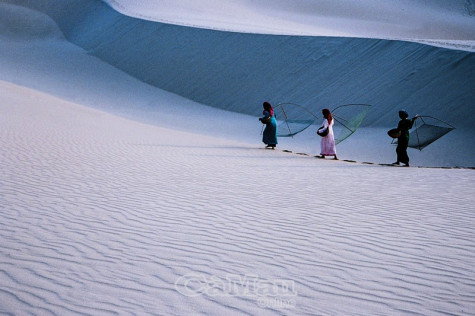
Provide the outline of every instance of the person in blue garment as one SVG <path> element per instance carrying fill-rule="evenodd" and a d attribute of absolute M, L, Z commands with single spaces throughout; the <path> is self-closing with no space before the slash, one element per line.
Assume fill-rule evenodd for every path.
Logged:
<path fill-rule="evenodd" d="M 277 123 L 274 114 L 273 108 L 269 102 L 263 102 L 263 117 L 258 118 L 265 126 L 262 140 L 265 145 L 267 149 L 274 149 L 278 143 L 277 138 Z"/>
<path fill-rule="evenodd" d="M 397 130 L 400 132 L 400 136 L 398 138 L 398 142 L 396 150 L 397 156 L 397 161 L 392 164 L 394 165 L 398 165 L 401 163 L 403 163 L 405 167 L 409 167 L 409 157 L 407 151 L 409 140 L 409 131 L 412 127 L 414 122 L 418 117 L 418 115 L 414 116 L 412 119 L 408 119 L 409 115 L 404 109 L 399 112 L 399 118 L 401 119 L 398 124 Z"/>

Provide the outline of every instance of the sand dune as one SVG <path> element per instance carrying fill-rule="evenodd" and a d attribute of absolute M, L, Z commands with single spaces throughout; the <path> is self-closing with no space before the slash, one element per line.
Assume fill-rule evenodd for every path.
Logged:
<path fill-rule="evenodd" d="M 238 32 L 317 36 L 341 36 L 365 38 L 426 40 L 451 40 L 470 43 L 475 43 L 472 17 L 475 11 L 475 6 L 471 0 L 458 0 L 449 2 L 441 0 L 423 1 L 367 1 L 351 2 L 339 0 L 331 0 L 309 1 L 303 0 L 281 1 L 261 0 L 249 2 L 235 1 L 204 0 L 199 2 L 187 0 L 175 1 L 150 1 L 104 0 L 115 9 L 124 14 L 142 19 L 173 24 Z"/>
<path fill-rule="evenodd" d="M 0 314 L 69 315 L 73 314 L 236 315 L 469 315 L 475 310 L 475 258 L 474 171 L 469 169 L 397 168 L 316 159 L 310 156 L 261 149 L 257 117 L 206 106 L 146 84 L 89 54 L 86 50 L 67 42 L 53 20 L 37 11 L 2 4 L 0 10 L 0 176 Z M 341 157 L 387 161 L 395 155 L 385 135 L 374 126 L 364 129 L 338 148 Z M 458 129 L 431 150 L 410 156 L 416 163 L 456 165 L 449 156 L 439 157 L 441 152 L 456 152 L 468 166 L 473 162 L 472 148 L 465 148 L 472 129 Z M 277 148 L 314 153 L 319 143 L 311 133 L 296 139 L 283 139 Z M 29 4 L 48 10 L 48 0 Z M 463 108 L 471 113 L 470 103 Z"/>
<path fill-rule="evenodd" d="M 407 169 L 354 165 L 259 149 L 257 146 L 146 125 L 63 101 L 35 91 L 3 82 L 1 86 L 1 162 L 2 230 L 0 307 L 3 312 L 55 314 L 84 313 L 90 314 L 153 313 L 172 315 L 237 313 L 258 314 L 406 314 L 465 314 L 473 310 L 474 218 L 472 210 L 474 191 L 472 170 Z M 285 295 L 269 296 L 259 292 L 231 292 L 215 284 L 237 276 L 252 278 L 271 283 L 275 280 L 293 281 L 293 287 Z M 192 297 L 181 294 L 186 290 L 180 278 L 192 276 L 202 278 L 201 292 Z M 216 291 L 208 293 L 202 289 L 207 284 Z M 211 285 L 203 281 L 214 278 Z"/>
<path fill-rule="evenodd" d="M 473 52 L 444 49 L 417 43 L 363 38 L 250 34 L 186 27 L 134 18 L 120 14 L 100 0 L 76 0 L 47 2 L 43 6 L 28 1 L 28 7 L 40 10 L 56 23 L 66 39 L 101 60 L 148 84 L 176 94 L 193 101 L 225 110 L 254 115 L 259 111 L 263 98 L 273 103 L 292 102 L 303 105 L 318 115 L 323 107 L 333 108 L 344 103 L 365 103 L 375 105 L 363 124 L 372 127 L 391 127 L 397 119 L 396 109 L 404 108 L 412 114 L 431 115 L 445 120 L 456 126 L 471 129 L 475 123 L 475 118 L 467 114 L 462 120 L 458 113 L 468 113 L 472 110 L 475 91 L 469 83 L 475 80 L 475 60 Z M 22 21 L 31 15 L 23 12 L 16 17 Z"/>

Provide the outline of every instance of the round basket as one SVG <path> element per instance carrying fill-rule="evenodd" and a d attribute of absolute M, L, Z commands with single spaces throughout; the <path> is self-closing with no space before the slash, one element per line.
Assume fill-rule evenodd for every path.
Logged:
<path fill-rule="evenodd" d="M 323 126 L 321 127 L 317 130 L 317 134 L 322 137 L 324 137 L 328 135 L 329 133 L 329 128 L 328 128 L 323 131 L 320 131 L 324 128 Z"/>
<path fill-rule="evenodd" d="M 401 136 L 401 131 L 396 128 L 390 130 L 386 133 L 392 138 L 397 138 Z"/>

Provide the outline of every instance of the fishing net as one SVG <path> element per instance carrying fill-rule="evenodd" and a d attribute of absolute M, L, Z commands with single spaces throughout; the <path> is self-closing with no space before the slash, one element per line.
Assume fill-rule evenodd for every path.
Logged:
<path fill-rule="evenodd" d="M 409 147 L 421 150 L 451 131 L 456 128 L 451 125 L 447 123 L 432 117 L 428 116 L 419 116 L 419 119 L 415 121 L 414 124 L 414 129 L 410 132 L 409 136 L 409 140 L 408 147 Z M 394 142 L 397 144 L 397 141 Z"/>
<path fill-rule="evenodd" d="M 334 124 L 335 144 L 339 144 L 340 143 L 352 135 L 359 127 L 366 116 L 371 106 L 367 104 L 345 104 L 337 107 L 331 111 L 333 117 L 338 124 Z"/>
<path fill-rule="evenodd" d="M 280 103 L 274 107 L 274 114 L 277 122 L 278 130 L 278 137 L 291 137 L 301 132 L 313 124 L 317 118 L 316 116 L 304 107 L 300 105 L 292 103 Z"/>
<path fill-rule="evenodd" d="M 318 117 L 304 107 L 300 105 L 292 103 L 280 103 L 274 107 L 274 112 L 278 127 L 278 137 L 291 137 L 301 132 L 309 127 L 317 121 Z M 367 104 L 345 104 L 337 107 L 331 111 L 336 124 L 334 124 L 335 143 L 337 144 L 346 139 L 354 133 L 360 125 L 368 112 L 371 106 Z"/>

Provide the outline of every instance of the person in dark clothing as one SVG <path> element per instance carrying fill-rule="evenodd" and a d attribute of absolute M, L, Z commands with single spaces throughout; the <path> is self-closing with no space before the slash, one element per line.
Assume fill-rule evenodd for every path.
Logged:
<path fill-rule="evenodd" d="M 274 114 L 274 110 L 269 102 L 264 102 L 263 105 L 264 110 L 263 111 L 263 117 L 259 118 L 262 123 L 266 125 L 264 130 L 263 135 L 262 141 L 266 144 L 266 148 L 270 149 L 274 149 L 278 143 L 277 138 L 277 123 Z"/>
<path fill-rule="evenodd" d="M 392 164 L 397 165 L 403 163 L 405 167 L 409 167 L 409 157 L 407 153 L 407 150 L 409 142 L 409 131 L 412 127 L 415 120 L 417 119 L 418 115 L 414 116 L 412 119 L 408 119 L 409 115 L 405 110 L 401 110 L 399 113 L 400 120 L 398 124 L 397 130 L 400 132 L 400 136 L 398 138 L 398 142 L 396 150 L 397 156 L 397 161 Z"/>

